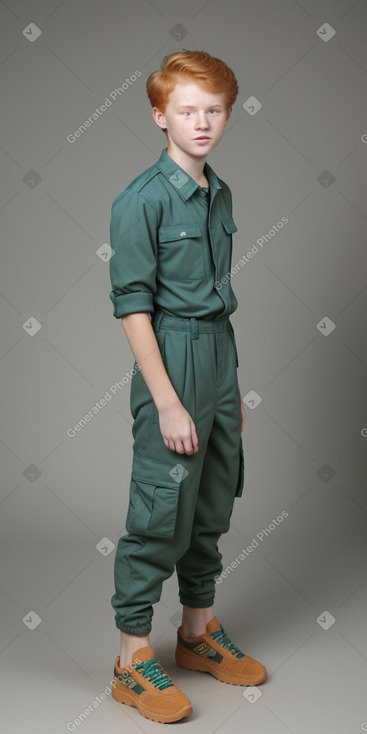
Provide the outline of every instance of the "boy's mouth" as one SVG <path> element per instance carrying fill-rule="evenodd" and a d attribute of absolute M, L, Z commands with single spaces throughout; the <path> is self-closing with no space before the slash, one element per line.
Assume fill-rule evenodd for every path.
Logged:
<path fill-rule="evenodd" d="M 211 139 L 207 136 L 200 136 L 196 138 L 194 139 L 196 140 L 209 140 Z"/>

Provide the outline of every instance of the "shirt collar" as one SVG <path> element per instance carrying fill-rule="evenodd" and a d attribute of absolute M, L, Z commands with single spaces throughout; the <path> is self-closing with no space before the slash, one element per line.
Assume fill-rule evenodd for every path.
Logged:
<path fill-rule="evenodd" d="M 184 200 L 188 200 L 200 185 L 167 154 L 167 149 L 163 149 L 156 165 L 166 178 L 175 188 Z M 214 171 L 207 162 L 204 166 L 204 171 L 211 187 L 218 189 L 222 188 Z"/>

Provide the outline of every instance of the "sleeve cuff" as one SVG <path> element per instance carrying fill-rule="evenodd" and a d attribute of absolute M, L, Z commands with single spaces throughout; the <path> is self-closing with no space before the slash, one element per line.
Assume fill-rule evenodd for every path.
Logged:
<path fill-rule="evenodd" d="M 113 316 L 116 318 L 120 318 L 130 313 L 145 312 L 153 313 L 154 311 L 153 295 L 148 292 L 136 292 L 117 295 L 111 290 L 109 296 L 113 304 Z"/>

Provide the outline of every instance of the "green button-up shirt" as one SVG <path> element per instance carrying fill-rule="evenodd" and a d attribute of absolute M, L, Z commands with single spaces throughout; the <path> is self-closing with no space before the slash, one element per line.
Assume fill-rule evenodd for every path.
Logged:
<path fill-rule="evenodd" d="M 203 170 L 209 182 L 209 194 L 163 150 L 158 161 L 132 181 L 111 205 L 110 241 L 113 252 L 110 262 L 110 275 L 112 290 L 109 295 L 113 303 L 113 314 L 117 319 L 132 312 L 153 312 L 158 308 L 174 316 L 213 319 L 229 315 L 236 310 L 238 303 L 231 286 L 230 277 L 232 250 L 232 234 L 238 230 L 232 217 L 232 196 L 229 188 L 206 162 Z"/>

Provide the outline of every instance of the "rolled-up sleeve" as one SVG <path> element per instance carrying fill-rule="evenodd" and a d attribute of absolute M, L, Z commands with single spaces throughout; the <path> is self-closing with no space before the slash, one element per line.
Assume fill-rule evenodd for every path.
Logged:
<path fill-rule="evenodd" d="M 111 209 L 110 234 L 110 242 L 113 253 L 109 261 L 110 277 L 112 289 L 109 295 L 113 305 L 113 314 L 117 319 L 130 313 L 154 311 L 154 302 L 153 297 L 156 291 L 157 247 L 157 218 L 155 208 L 138 192 L 131 189 L 125 189 L 113 202 Z"/>

